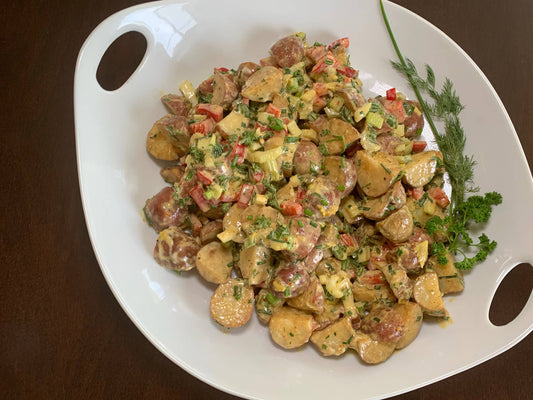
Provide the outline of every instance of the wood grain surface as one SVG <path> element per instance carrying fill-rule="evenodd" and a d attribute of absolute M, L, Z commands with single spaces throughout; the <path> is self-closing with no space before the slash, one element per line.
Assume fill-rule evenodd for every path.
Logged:
<path fill-rule="evenodd" d="M 1 12 L 1 88 L 2 96 L 0 160 L 1 220 L 0 256 L 2 272 L 0 280 L 0 399 L 234 399 L 191 376 L 166 358 L 138 330 L 119 306 L 103 277 L 90 244 L 80 200 L 76 161 L 73 102 L 73 80 L 77 54 L 85 39 L 97 24 L 113 13 L 140 2 L 128 0 L 52 0 L 46 1 L 29 0 L 22 2 L 5 2 Z M 504 104 L 517 131 L 531 167 L 533 162 L 533 2 L 529 0 L 496 1 L 476 0 L 394 0 L 399 4 L 422 16 L 445 32 L 469 54 L 490 80 Z M 532 399 L 533 339 L 532 334 L 505 353 L 470 370 L 395 398 L 399 399 Z M 532 267 L 522 267 L 500 292 L 505 301 L 493 309 L 495 319 L 504 320 L 510 308 L 518 311 L 531 291 Z M 127 73 L 127 61 L 120 70 L 104 72 L 101 78 L 111 84 Z M 126 58 L 137 50 L 118 52 L 118 58 Z"/>

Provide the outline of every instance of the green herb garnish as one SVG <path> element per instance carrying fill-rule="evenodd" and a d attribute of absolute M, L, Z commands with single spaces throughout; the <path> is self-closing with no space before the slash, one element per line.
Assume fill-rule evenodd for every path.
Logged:
<path fill-rule="evenodd" d="M 268 115 L 268 127 L 276 131 L 280 131 L 283 130 L 283 122 L 282 120 L 277 118 L 272 115 Z"/>
<path fill-rule="evenodd" d="M 502 197 L 499 193 L 491 192 L 481 196 L 472 196 L 460 204 L 454 207 L 450 215 L 443 218 L 436 216 L 431 217 L 426 223 L 425 228 L 430 235 L 440 231 L 446 236 L 448 243 L 447 248 L 455 254 L 459 253 L 463 255 L 463 259 L 459 262 L 454 263 L 458 269 L 471 269 L 476 262 L 484 261 L 488 255 L 496 246 L 496 242 L 490 239 L 483 233 L 478 238 L 478 243 L 475 243 L 467 231 L 471 223 L 487 223 L 491 214 L 493 205 L 499 205 L 502 201 Z M 432 255 L 437 257 L 439 264 L 444 265 L 448 262 L 446 255 L 447 249 L 443 242 L 436 242 L 431 245 L 430 251 Z M 473 256 L 468 257 L 466 251 L 474 247 L 477 251 Z"/>
<path fill-rule="evenodd" d="M 240 285 L 235 285 L 233 288 L 233 294 L 234 298 L 238 301 L 242 298 L 242 286 Z"/>
<path fill-rule="evenodd" d="M 454 264 L 461 269 L 471 269 L 475 263 L 485 260 L 487 256 L 496 246 L 496 242 L 489 239 L 484 233 L 478 237 L 479 243 L 474 243 L 468 232 L 471 222 L 486 223 L 491 215 L 492 206 L 502 203 L 502 196 L 494 191 L 481 196 L 473 196 L 465 200 L 465 194 L 479 190 L 474 184 L 474 167 L 476 163 L 472 156 L 464 155 L 466 136 L 459 119 L 459 114 L 464 108 L 456 92 L 450 79 L 446 78 L 440 91 L 435 88 L 435 72 L 429 65 L 425 64 L 426 74 L 425 79 L 420 76 L 413 62 L 409 58 L 404 58 L 398 46 L 388 20 L 382 0 L 379 1 L 385 24 L 400 62 L 392 62 L 393 67 L 405 76 L 413 88 L 428 123 L 434 135 L 436 143 L 443 154 L 444 166 L 449 176 L 452 189 L 449 213 L 444 219 L 434 215 L 424 226 L 430 235 L 439 231 L 444 233 L 448 241 L 447 247 L 443 242 L 435 242 L 431 247 L 431 254 L 437 257 L 437 261 L 441 264 L 446 264 L 447 260 L 445 256 L 447 249 L 454 254 L 461 253 L 464 259 Z M 433 118 L 444 121 L 444 133 L 439 132 Z M 478 251 L 471 257 L 467 257 L 467 251 L 474 248 Z M 422 93 L 427 93 L 433 102 L 428 102 L 422 97 Z M 405 109 L 406 113 L 410 114 L 411 110 Z"/>

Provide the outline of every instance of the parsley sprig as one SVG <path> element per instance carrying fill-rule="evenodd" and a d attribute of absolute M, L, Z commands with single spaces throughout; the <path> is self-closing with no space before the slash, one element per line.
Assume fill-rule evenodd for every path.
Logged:
<path fill-rule="evenodd" d="M 439 231 L 447 238 L 447 246 L 442 242 L 434 242 L 431 247 L 431 254 L 437 257 L 437 261 L 441 264 L 447 264 L 446 252 L 450 251 L 455 254 L 460 253 L 464 258 L 454 264 L 461 269 L 471 269 L 475 263 L 483 261 L 496 246 L 496 242 L 488 238 L 484 233 L 479 236 L 477 244 L 470 236 L 468 231 L 472 223 L 486 223 L 491 215 L 492 206 L 502 203 L 502 196 L 494 191 L 481 196 L 471 196 L 465 201 L 465 193 L 474 192 L 478 190 L 474 183 L 474 167 L 476 163 L 472 156 L 464 155 L 466 136 L 458 115 L 464 108 L 454 89 L 452 81 L 446 77 L 441 90 L 435 89 L 435 74 L 430 65 L 425 65 L 426 79 L 420 76 L 413 62 L 409 58 L 404 58 L 399 48 L 389 23 L 382 0 L 379 1 L 385 24 L 400 62 L 392 61 L 392 66 L 406 77 L 413 88 L 428 123 L 434 135 L 436 143 L 443 154 L 444 166 L 448 174 L 452 190 L 448 216 L 441 218 L 435 215 L 424 225 L 429 234 L 433 234 Z M 434 122 L 434 118 L 444 122 L 444 132 L 439 132 Z M 468 251 L 473 249 L 477 252 L 469 258 Z M 432 100 L 428 101 L 422 97 L 423 92 Z"/>
<path fill-rule="evenodd" d="M 502 203 L 502 197 L 499 193 L 493 192 L 489 192 L 482 196 L 472 196 L 463 202 L 454 207 L 450 214 L 443 218 L 436 216 L 431 217 L 425 224 L 426 231 L 430 234 L 434 234 L 439 232 L 444 235 L 448 244 L 446 249 L 444 242 L 436 242 L 431 245 L 431 255 L 437 257 L 437 261 L 443 265 L 447 263 L 446 254 L 448 250 L 455 254 L 460 253 L 463 257 L 462 261 L 454 263 L 457 268 L 466 270 L 471 269 L 476 262 L 480 262 L 485 260 L 490 252 L 492 252 L 496 246 L 496 242 L 488 238 L 486 234 L 481 234 L 478 238 L 478 242 L 475 243 L 468 231 L 473 223 L 486 223 L 490 218 L 492 211 L 492 206 Z M 475 254 L 469 257 L 467 251 L 473 248 L 477 250 Z"/>

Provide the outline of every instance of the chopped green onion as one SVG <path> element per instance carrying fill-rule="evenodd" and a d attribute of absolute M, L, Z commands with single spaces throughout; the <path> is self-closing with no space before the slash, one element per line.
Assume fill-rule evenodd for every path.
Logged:
<path fill-rule="evenodd" d="M 242 297 L 242 286 L 240 285 L 236 285 L 233 287 L 234 291 L 233 295 L 234 297 L 237 301 L 241 299 Z"/>

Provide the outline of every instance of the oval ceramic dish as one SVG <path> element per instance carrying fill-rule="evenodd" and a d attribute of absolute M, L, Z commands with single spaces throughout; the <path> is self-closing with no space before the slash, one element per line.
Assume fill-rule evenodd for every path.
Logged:
<path fill-rule="evenodd" d="M 334 2 L 327 8 L 318 0 L 252 2 L 239 0 L 212 2 L 192 0 L 148 3 L 127 9 L 108 18 L 92 32 L 79 54 L 75 78 L 75 118 L 79 178 L 87 224 L 94 250 L 109 285 L 122 307 L 145 336 L 164 354 L 186 371 L 218 389 L 249 399 L 383 398 L 411 390 L 460 372 L 505 351 L 527 335 L 533 328 L 533 296 L 515 321 L 503 327 L 493 326 L 487 317 L 491 300 L 500 282 L 515 265 L 522 262 L 533 263 L 532 239 L 533 235 L 533 181 L 517 136 L 502 103 L 484 75 L 468 56 L 442 32 L 418 16 L 394 4 L 386 3 L 389 19 L 403 53 L 423 69 L 424 62 L 434 66 L 439 77 L 450 76 L 466 108 L 461 117 L 468 136 L 466 152 L 477 159 L 476 182 L 483 192 L 495 190 L 503 194 L 504 203 L 496 208 L 486 232 L 499 243 L 495 252 L 482 264 L 466 275 L 466 288 L 463 294 L 444 300 L 454 322 L 444 328 L 435 323 L 424 323 L 420 335 L 409 347 L 396 353 L 385 363 L 375 366 L 364 365 L 352 351 L 339 358 L 324 358 L 311 345 L 300 351 L 285 351 L 273 344 L 266 328 L 254 317 L 246 327 L 224 334 L 209 317 L 209 299 L 214 288 L 204 283 L 194 271 L 179 276 L 157 265 L 152 256 L 156 233 L 143 222 L 141 211 L 145 201 L 163 187 L 158 166 L 145 152 L 145 137 L 152 124 L 166 112 L 159 99 L 163 92 L 177 92 L 179 83 L 188 78 L 196 86 L 217 66 L 236 67 L 242 61 L 256 61 L 266 56 L 271 45 L 279 38 L 297 31 L 306 32 L 309 40 L 327 43 L 342 36 L 349 36 L 352 67 L 359 70 L 366 94 L 380 94 L 393 85 L 413 99 L 414 94 L 405 80 L 391 68 L 389 61 L 396 57 L 380 13 L 378 0 L 346 0 Z M 114 40 L 127 31 L 138 31 L 146 37 L 148 44 L 145 57 L 130 79 L 117 92 L 104 91 L 96 81 L 96 71 L 103 53 Z M 505 159 L 507 180 L 493 178 L 499 174 L 495 158 Z"/>

